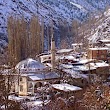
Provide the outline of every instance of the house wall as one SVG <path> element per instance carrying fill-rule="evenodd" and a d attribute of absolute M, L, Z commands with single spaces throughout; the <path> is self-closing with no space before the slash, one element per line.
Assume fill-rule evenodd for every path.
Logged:
<path fill-rule="evenodd" d="M 19 91 L 19 86 L 18 83 L 19 85 L 18 78 L 20 77 L 15 77 L 15 93 L 18 93 Z"/>
<path fill-rule="evenodd" d="M 107 50 L 90 50 L 89 48 L 88 53 L 88 58 L 91 59 L 103 60 L 107 60 Z"/>
<path fill-rule="evenodd" d="M 109 74 L 109 67 L 108 66 L 106 67 L 98 67 L 96 71 L 97 73 L 98 74 L 100 75 L 103 74 L 101 75 L 105 74 L 103 75 Z"/>
<path fill-rule="evenodd" d="M 47 61 L 51 59 L 51 55 L 43 55 L 45 56 L 40 56 L 40 59 L 41 63 L 45 61 Z"/>
<path fill-rule="evenodd" d="M 20 77 L 19 80 L 19 95 L 27 95 L 27 77 Z"/>
<path fill-rule="evenodd" d="M 74 46 L 73 44 L 73 48 L 75 52 L 81 52 L 82 48 L 82 45 L 78 45 Z"/>
<path fill-rule="evenodd" d="M 93 70 L 83 71 L 81 72 L 84 74 L 96 74 L 96 69 Z"/>
<path fill-rule="evenodd" d="M 75 79 L 71 79 L 73 80 L 69 83 L 75 86 L 84 87 L 85 87 L 89 84 L 88 83 L 87 79 L 81 78 L 77 78 Z"/>
<path fill-rule="evenodd" d="M 77 99 L 81 99 L 83 96 L 83 90 L 70 91 L 66 92 L 58 89 L 52 88 L 55 93 L 58 92 L 62 93 L 61 94 L 60 97 L 67 98 L 72 97 L 70 96 L 74 96 L 76 100 Z"/>

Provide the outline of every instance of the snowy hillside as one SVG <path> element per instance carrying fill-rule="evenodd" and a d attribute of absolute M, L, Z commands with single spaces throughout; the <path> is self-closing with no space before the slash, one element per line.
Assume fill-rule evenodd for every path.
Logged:
<path fill-rule="evenodd" d="M 7 27 L 7 17 L 11 15 L 22 16 L 20 17 L 24 16 L 27 20 L 28 19 L 33 15 L 37 15 L 44 18 L 45 24 L 47 24 L 48 25 L 50 20 L 53 19 L 55 22 L 57 24 L 66 20 L 67 22 L 72 23 L 70 22 L 74 19 L 81 21 L 84 21 L 88 16 L 90 12 L 92 12 L 100 10 L 104 10 L 107 5 L 110 4 L 110 0 L 0 0 L 0 33 L 6 33 Z M 0 45 L 4 43 L 2 41 L 0 35 Z"/>
<path fill-rule="evenodd" d="M 90 42 L 96 42 L 101 39 L 106 39 L 104 38 L 110 39 L 110 9 L 108 9 L 104 14 L 103 18 L 101 19 L 100 20 L 101 23 L 99 25 L 96 29 L 95 34 L 94 32 L 91 38 L 90 37 Z"/>
<path fill-rule="evenodd" d="M 93 11 L 95 11 L 99 9 L 104 9 L 107 4 L 110 4 L 110 1 L 108 0 L 0 0 L 0 31 L 2 31 L 2 32 L 6 30 L 6 25 L 7 17 L 11 14 L 16 15 L 25 16 L 25 18 L 29 18 L 33 15 L 36 15 L 38 13 L 39 16 L 43 16 L 46 22 L 47 21 L 48 23 L 49 19 L 53 19 L 57 22 L 56 23 L 60 20 L 67 20 L 69 23 L 72 19 L 76 19 L 81 21 L 85 19 L 88 15 L 88 12 Z"/>

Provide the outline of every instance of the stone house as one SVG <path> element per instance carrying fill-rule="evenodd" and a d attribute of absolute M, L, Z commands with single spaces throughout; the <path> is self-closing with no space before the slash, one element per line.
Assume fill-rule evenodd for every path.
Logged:
<path fill-rule="evenodd" d="M 83 95 L 83 89 L 77 86 L 74 86 L 66 83 L 63 83 L 59 84 L 54 84 L 52 85 L 53 91 L 57 92 L 55 93 L 60 92 L 63 98 L 70 98 L 68 97 L 73 96 L 77 99 L 80 99 Z"/>
<path fill-rule="evenodd" d="M 107 61 L 108 49 L 109 48 L 102 47 L 104 48 L 98 47 L 96 48 L 89 48 L 88 51 L 88 58 L 91 59 L 95 59 L 100 60 Z"/>

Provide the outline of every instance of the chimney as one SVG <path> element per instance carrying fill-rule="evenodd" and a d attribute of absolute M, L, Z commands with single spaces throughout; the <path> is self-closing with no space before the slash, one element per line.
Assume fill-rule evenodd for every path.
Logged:
<path fill-rule="evenodd" d="M 50 69 L 54 70 L 55 68 L 55 42 L 53 37 L 52 35 L 51 42 L 51 62 L 52 68 Z"/>

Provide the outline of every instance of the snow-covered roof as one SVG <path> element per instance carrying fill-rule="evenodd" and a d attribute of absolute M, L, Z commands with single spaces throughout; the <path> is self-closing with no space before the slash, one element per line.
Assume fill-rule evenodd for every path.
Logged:
<path fill-rule="evenodd" d="M 51 54 L 47 54 L 49 55 L 43 55 L 39 57 L 41 58 L 51 57 Z"/>
<path fill-rule="evenodd" d="M 23 97 L 19 97 L 12 95 L 10 95 L 9 98 L 10 100 L 19 101 L 23 101 L 25 99 Z"/>
<path fill-rule="evenodd" d="M 104 62 L 99 62 L 95 63 L 90 63 L 90 65 L 96 67 L 96 68 L 101 67 L 109 67 L 109 64 L 108 64 Z"/>
<path fill-rule="evenodd" d="M 72 46 L 80 46 L 84 44 L 81 43 L 76 43 L 72 44 Z"/>
<path fill-rule="evenodd" d="M 97 62 L 90 62 L 89 64 L 83 65 L 78 65 L 73 67 L 74 70 L 85 71 L 94 70 L 98 68 L 99 67 L 109 67 L 109 63 L 108 65 L 107 63 L 103 61 L 104 62 L 99 61 Z"/>
<path fill-rule="evenodd" d="M 56 73 L 54 72 L 50 72 L 48 73 L 41 73 L 37 74 L 29 75 L 28 76 L 31 80 L 36 81 L 50 79 L 48 80 L 59 78 L 61 77 Z"/>
<path fill-rule="evenodd" d="M 108 43 L 109 42 L 110 44 L 110 40 L 108 39 L 102 39 L 104 40 L 99 40 L 99 42 Z"/>
<path fill-rule="evenodd" d="M 84 74 L 80 74 L 79 72 L 72 69 L 63 69 L 63 71 L 71 75 L 71 77 L 76 79 L 83 78 L 88 79 L 88 76 Z"/>
<path fill-rule="evenodd" d="M 105 44 L 105 46 L 110 47 L 110 44 Z"/>
<path fill-rule="evenodd" d="M 106 79 L 110 80 L 110 76 Z"/>
<path fill-rule="evenodd" d="M 62 64 L 58 67 L 63 68 L 67 68 L 68 69 L 73 68 L 73 65 L 71 64 Z"/>
<path fill-rule="evenodd" d="M 93 59 L 83 59 L 78 62 L 80 64 L 86 64 L 91 62 L 95 60 Z"/>
<path fill-rule="evenodd" d="M 45 100 L 43 101 L 39 99 L 38 99 L 34 101 L 28 101 L 27 104 L 29 108 L 29 110 L 42 110 L 43 103 L 44 104 L 48 103 L 48 100 Z M 46 108 L 45 110 L 47 110 Z"/>
<path fill-rule="evenodd" d="M 31 58 L 29 58 L 20 62 L 16 65 L 15 69 L 22 71 L 23 70 L 24 71 L 25 69 L 28 73 L 28 71 L 31 72 L 29 71 L 34 71 L 38 69 L 40 70 L 41 68 L 41 70 L 46 68 L 43 64 L 38 61 L 35 60 Z"/>
<path fill-rule="evenodd" d="M 68 56 L 63 56 L 59 58 L 61 59 L 65 59 L 77 61 L 77 59 L 75 59 L 75 57 L 71 55 L 66 55 Z"/>
<path fill-rule="evenodd" d="M 97 67 L 90 66 L 90 67 L 86 65 L 82 65 L 78 66 L 74 66 L 74 70 L 84 71 L 95 70 L 96 68 Z"/>
<path fill-rule="evenodd" d="M 27 102 L 28 105 L 33 107 L 31 110 L 37 110 L 39 109 L 35 109 L 33 106 L 35 106 L 35 107 L 41 105 L 41 107 L 43 103 L 47 101 L 44 101 L 44 102 L 40 100 L 35 100 L 37 101 L 33 101 Z"/>
<path fill-rule="evenodd" d="M 108 50 L 108 48 L 102 47 L 103 48 L 99 47 L 95 47 L 97 48 L 89 48 L 89 50 Z"/>
<path fill-rule="evenodd" d="M 73 49 L 60 49 L 62 50 L 58 50 L 57 53 L 61 54 L 62 53 L 68 53 L 73 51 Z"/>
<path fill-rule="evenodd" d="M 52 87 L 58 90 L 65 91 L 66 92 L 73 91 L 77 91 L 82 90 L 82 88 L 75 86 L 65 83 L 61 83 L 63 84 L 53 84 Z"/>

